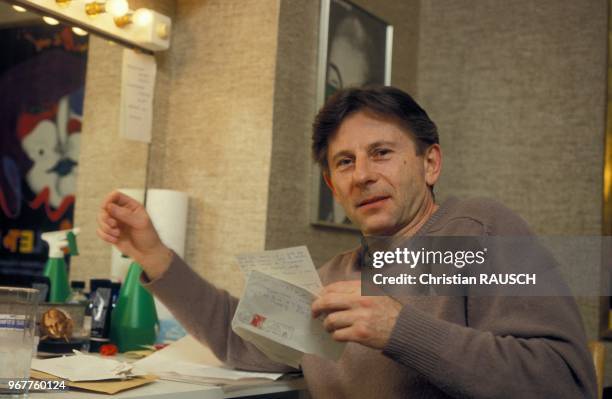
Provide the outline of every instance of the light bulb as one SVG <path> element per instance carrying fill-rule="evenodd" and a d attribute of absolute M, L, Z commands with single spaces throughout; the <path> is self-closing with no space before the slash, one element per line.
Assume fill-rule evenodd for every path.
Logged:
<path fill-rule="evenodd" d="M 108 13 L 115 17 L 120 17 L 126 14 L 129 10 L 129 6 L 127 0 L 108 0 L 105 4 L 105 8 Z"/>
<path fill-rule="evenodd" d="M 120 28 L 123 28 L 132 23 L 132 14 L 128 13 L 120 17 L 114 17 L 113 19 L 116 26 Z"/>
<path fill-rule="evenodd" d="M 45 16 L 44 16 L 41 18 L 45 21 L 44 22 L 50 25 L 58 25 L 59 23 L 59 21 L 51 17 Z"/>
<path fill-rule="evenodd" d="M 156 32 L 159 38 L 164 39 L 168 39 L 169 33 L 169 28 L 167 24 L 163 23 L 159 23 L 156 28 Z"/>
<path fill-rule="evenodd" d="M 16 11 L 22 13 L 28 11 L 25 8 L 17 5 L 13 5 L 12 8 Z"/>
<path fill-rule="evenodd" d="M 81 36 L 85 36 L 89 33 L 88 32 L 78 27 L 72 27 L 72 30 L 76 35 Z"/>
<path fill-rule="evenodd" d="M 140 8 L 134 13 L 132 19 L 134 24 L 138 26 L 143 27 L 148 25 L 152 23 L 153 17 L 153 13 L 148 9 L 144 8 Z"/>

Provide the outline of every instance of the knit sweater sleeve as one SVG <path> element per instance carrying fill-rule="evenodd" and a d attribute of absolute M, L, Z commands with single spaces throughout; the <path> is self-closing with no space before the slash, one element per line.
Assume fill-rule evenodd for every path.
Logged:
<path fill-rule="evenodd" d="M 171 312 L 174 316 L 193 337 L 208 346 L 220 360 L 231 366 L 246 370 L 283 372 L 296 371 L 293 368 L 270 360 L 253 345 L 245 341 L 233 332 L 231 328 L 231 321 L 238 304 L 238 299 L 232 296 L 226 291 L 218 288 L 198 275 L 177 255 L 173 254 L 172 262 L 163 275 L 153 280 L 148 280 L 143 272 L 141 279 L 143 286 L 156 296 Z"/>
<path fill-rule="evenodd" d="M 593 364 L 587 351 L 577 309 L 572 298 L 564 297 L 483 297 L 468 299 L 469 327 L 438 319 L 406 304 L 401 312 L 389 342 L 383 353 L 400 363 L 417 370 L 438 387 L 452 396 L 476 398 L 595 398 L 595 382 Z"/>
<path fill-rule="evenodd" d="M 409 304 L 403 306 L 389 341 L 382 353 L 402 364 L 414 369 L 451 396 L 489 399 L 506 398 L 596 398 L 596 387 L 594 365 L 586 346 L 586 340 L 577 306 L 572 296 L 464 296 L 465 326 L 437 318 Z M 462 211 L 471 218 L 453 218 L 440 229 L 440 234 L 458 234 L 526 235 L 530 233 L 525 223 L 517 216 L 496 204 L 480 202 L 473 204 L 480 214 L 475 215 L 468 209 Z M 513 254 L 501 254 L 501 259 L 509 259 Z M 487 215 L 495 215 L 491 222 L 487 222 Z M 483 207 L 489 210 L 481 217 Z"/>

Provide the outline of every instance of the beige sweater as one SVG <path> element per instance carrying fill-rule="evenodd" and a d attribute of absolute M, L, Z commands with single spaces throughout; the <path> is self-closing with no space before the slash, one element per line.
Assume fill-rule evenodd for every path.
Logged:
<path fill-rule="evenodd" d="M 404 305 L 387 347 L 382 352 L 357 344 L 349 343 L 339 361 L 335 362 L 312 355 L 304 355 L 302 369 L 313 398 L 550 398 L 595 398 L 595 381 L 593 363 L 587 350 L 581 319 L 573 299 L 565 297 L 411 297 Z M 175 255 L 170 268 L 159 278 L 144 285 L 165 303 L 190 334 L 209 346 L 222 361 L 239 368 L 255 370 L 290 371 L 289 367 L 272 362 L 253 346 L 232 332 L 230 325 L 238 300 L 201 278 Z M 420 230 L 419 235 L 525 235 L 530 233 L 522 219 L 501 205 L 487 200 L 461 201 L 452 199 L 445 202 Z M 359 278 L 358 251 L 354 250 L 336 256 L 318 270 L 323 283 Z"/>

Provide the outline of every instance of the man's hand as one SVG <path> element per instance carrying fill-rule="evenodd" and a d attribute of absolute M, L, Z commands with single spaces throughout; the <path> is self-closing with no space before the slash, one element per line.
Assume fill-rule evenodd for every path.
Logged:
<path fill-rule="evenodd" d="M 327 286 L 322 290 L 321 295 L 312 305 L 312 313 L 315 318 L 322 314 L 327 314 L 324 321 L 324 326 L 332 335 L 333 339 L 344 342 L 345 341 L 357 342 L 375 349 L 383 349 L 387 344 L 396 321 L 402 307 L 400 302 L 385 296 L 361 296 L 361 281 L 342 281 Z"/>
<path fill-rule="evenodd" d="M 102 204 L 97 218 L 98 224 L 97 234 L 101 239 L 115 245 L 119 251 L 137 261 L 150 279 L 154 279 L 162 274 L 170 264 L 172 257 L 172 253 L 161 241 L 144 207 L 134 199 L 115 190 L 105 198 Z"/>

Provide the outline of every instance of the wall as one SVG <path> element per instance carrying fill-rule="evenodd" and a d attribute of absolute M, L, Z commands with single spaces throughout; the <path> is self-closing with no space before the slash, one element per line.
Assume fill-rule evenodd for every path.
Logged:
<path fill-rule="evenodd" d="M 277 248 L 307 244 L 315 263 L 319 266 L 336 254 L 356 246 L 359 242 L 359 234 L 353 231 L 317 227 L 310 225 L 312 194 L 311 188 L 313 171 L 310 158 L 311 126 L 317 111 L 315 97 L 316 92 L 318 31 L 319 3 L 294 0 L 283 0 L 281 4 L 280 14 L 274 104 L 273 138 L 267 213 L 266 248 Z M 410 92 L 415 92 L 416 78 L 419 1 L 414 0 L 401 2 L 387 0 L 383 1 L 355 1 L 358 5 L 387 21 L 394 26 L 394 41 L 392 71 L 392 83 Z"/>
<path fill-rule="evenodd" d="M 86 92 L 84 104 L 83 127 L 81 138 L 78 180 L 76 190 L 75 215 L 75 225 L 81 229 L 78 239 L 80 255 L 71 259 L 70 279 L 87 281 L 92 278 L 107 278 L 110 268 L 110 249 L 96 235 L 96 216 L 103 198 L 116 187 L 144 187 L 146 177 L 147 151 L 146 144 L 128 141 L 120 138 L 118 128 L 119 108 L 118 101 L 108 101 L 120 97 L 120 86 L 122 47 L 110 44 L 106 40 L 91 36 L 89 44 L 88 63 L 85 88 Z"/>
<path fill-rule="evenodd" d="M 521 214 L 538 234 L 561 235 L 600 235 L 602 226 L 602 180 L 604 144 L 607 36 L 607 4 L 605 0 L 560 2 L 552 0 L 534 2 L 523 0 L 511 2 L 496 0 L 481 1 L 469 7 L 450 0 L 423 1 L 421 6 L 418 75 L 418 98 L 439 127 L 444 155 L 443 175 L 437 190 L 441 198 L 451 195 L 495 197 Z M 598 338 L 598 298 L 578 298 L 589 338 Z M 608 384 L 612 383 L 612 362 L 608 362 Z"/>
<path fill-rule="evenodd" d="M 542 234 L 599 234 L 601 227 L 601 198 L 604 115 L 607 10 L 605 1 L 566 2 L 562 8 L 556 0 L 534 2 L 483 1 L 469 8 L 451 1 L 426 1 L 422 5 L 418 86 L 420 100 L 439 126 L 443 145 L 446 149 L 444 171 L 439 190 L 441 194 L 476 195 L 494 196 L 519 212 Z"/>
<path fill-rule="evenodd" d="M 111 43 L 96 36 L 90 36 L 90 42 L 85 89 L 84 110 L 80 149 L 79 172 L 76 190 L 75 217 L 75 225 L 81 228 L 79 241 L 80 256 L 72 258 L 70 279 L 87 281 L 92 278 L 108 278 L 110 271 L 110 247 L 97 238 L 96 231 L 97 226 L 96 217 L 103 198 L 114 189 L 122 187 L 142 188 L 146 185 L 148 157 L 148 148 L 146 144 L 120 138 L 118 127 L 121 67 L 123 47 Z M 162 133 L 169 79 L 169 70 L 166 53 L 157 54 L 158 66 L 154 107 L 153 137 L 159 137 Z M 174 0 L 137 0 L 130 2 L 132 8 L 149 7 L 174 18 Z"/>
<path fill-rule="evenodd" d="M 172 78 L 165 115 L 163 135 L 154 141 L 150 163 L 152 167 L 148 185 L 184 191 L 190 195 L 189 234 L 185 256 L 194 269 L 212 281 L 236 294 L 240 293 L 243 281 L 234 258 L 240 252 L 262 250 L 264 245 L 270 162 L 275 65 L 278 28 L 278 2 L 273 0 L 234 1 L 177 1 L 173 42 L 169 60 Z"/>

